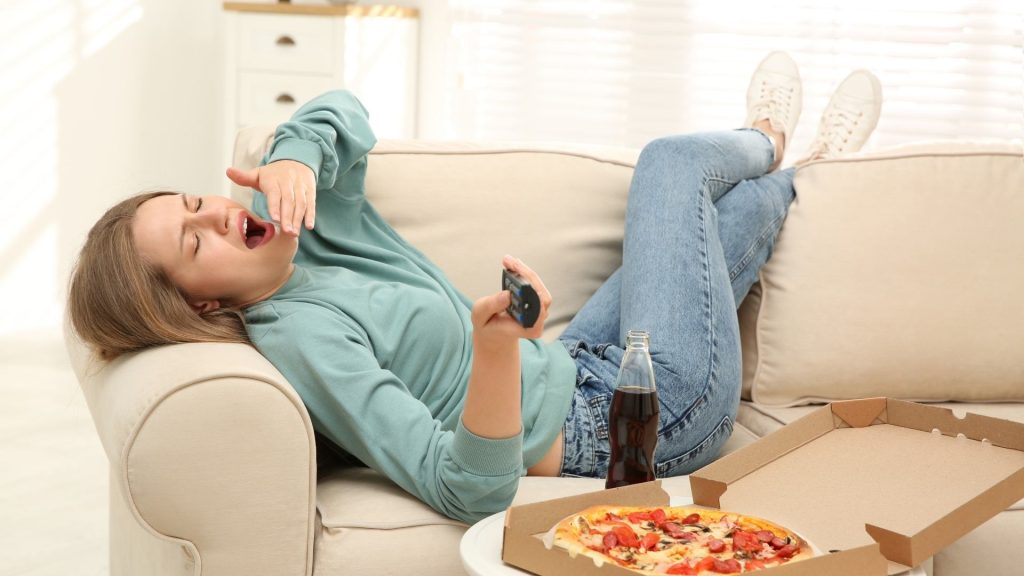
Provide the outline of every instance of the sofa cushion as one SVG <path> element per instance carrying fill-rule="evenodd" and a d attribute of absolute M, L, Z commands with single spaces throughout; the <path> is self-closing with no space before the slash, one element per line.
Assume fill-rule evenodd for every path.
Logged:
<path fill-rule="evenodd" d="M 317 508 L 321 525 L 328 529 L 396 530 L 424 526 L 449 526 L 466 527 L 464 523 L 447 518 L 412 496 L 382 475 L 368 468 L 342 465 L 329 470 L 319 479 L 317 489 Z M 588 478 L 549 478 L 532 476 L 521 478 L 515 499 L 516 503 L 532 502 L 602 489 L 604 480 Z M 737 423 L 730 439 L 723 448 L 723 455 L 739 449 L 757 440 L 757 436 Z M 672 487 L 673 493 L 690 494 L 687 477 L 665 478 L 666 488 Z"/>
<path fill-rule="evenodd" d="M 458 551 L 460 542 L 466 528 L 462 526 L 446 525 L 428 525 L 392 530 L 334 527 L 320 525 L 315 534 L 313 575 L 359 575 L 368 574 L 434 576 L 451 576 L 465 573 Z"/>
<path fill-rule="evenodd" d="M 443 516 L 421 501 L 411 496 L 390 480 L 369 468 L 345 466 L 337 469 L 319 480 L 317 487 L 317 508 L 323 526 L 331 528 L 358 528 L 386 530 L 419 526 L 446 525 L 465 527 L 464 523 Z"/>
<path fill-rule="evenodd" d="M 317 509 L 323 525 L 330 527 L 389 529 L 438 524 L 465 526 L 462 522 L 450 519 L 436 512 L 424 503 L 411 496 L 385 477 L 369 468 L 335 464 L 318 480 L 317 497 Z M 586 478 L 547 478 L 530 476 L 521 479 L 515 502 L 521 503 L 554 498 L 600 488 L 603 480 Z M 759 437 L 740 424 L 736 424 L 732 435 L 723 448 L 722 456 L 755 442 Z M 387 516 L 381 516 L 381 510 L 387 510 Z M 677 478 L 665 480 L 675 482 Z"/>
<path fill-rule="evenodd" d="M 1024 299 L 1020 294 L 1024 271 L 1024 160 L 1020 146 L 963 144 L 909 148 L 813 163 L 798 171 L 795 182 L 797 194 L 771 260 L 762 270 L 760 286 L 742 306 L 746 397 L 762 405 L 789 406 L 810 402 L 878 396 L 927 401 L 1024 401 L 1024 358 L 1018 349 L 1024 338 Z"/>

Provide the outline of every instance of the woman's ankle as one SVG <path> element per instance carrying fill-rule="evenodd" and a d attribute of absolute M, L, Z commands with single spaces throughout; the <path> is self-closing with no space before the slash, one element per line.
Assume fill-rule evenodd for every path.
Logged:
<path fill-rule="evenodd" d="M 765 119 L 754 123 L 752 127 L 763 133 L 771 141 L 774 146 L 774 156 L 773 161 L 767 172 L 771 172 L 779 168 L 785 151 L 785 134 L 779 131 L 773 129 L 769 120 Z"/>

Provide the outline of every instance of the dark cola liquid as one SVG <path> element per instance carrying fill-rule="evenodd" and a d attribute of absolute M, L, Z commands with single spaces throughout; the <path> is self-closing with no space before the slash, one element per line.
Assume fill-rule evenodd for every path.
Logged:
<path fill-rule="evenodd" d="M 655 480 L 654 455 L 657 442 L 659 407 L 656 391 L 634 387 L 620 387 L 614 392 L 609 415 L 609 432 L 611 448 L 606 488 L 611 488 Z"/>

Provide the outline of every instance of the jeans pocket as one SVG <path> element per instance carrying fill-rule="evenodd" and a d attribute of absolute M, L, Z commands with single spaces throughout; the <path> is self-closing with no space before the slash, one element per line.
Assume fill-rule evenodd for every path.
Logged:
<path fill-rule="evenodd" d="M 609 418 L 610 398 L 605 394 L 598 394 L 587 399 L 593 421 L 595 425 L 595 435 L 598 440 L 607 440 L 609 436 L 608 424 Z"/>

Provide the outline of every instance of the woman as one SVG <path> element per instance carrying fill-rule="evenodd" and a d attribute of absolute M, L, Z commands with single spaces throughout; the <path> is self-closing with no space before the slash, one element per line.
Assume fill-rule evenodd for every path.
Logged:
<path fill-rule="evenodd" d="M 772 53 L 760 64 L 749 89 L 747 128 L 735 131 L 658 139 L 646 147 L 638 160 L 628 202 L 622 267 L 596 292 L 556 343 L 540 341 L 551 298 L 540 277 L 520 260 L 506 255 L 501 264 L 529 280 L 541 296 L 542 314 L 534 327 L 525 330 L 505 313 L 510 294 L 502 291 L 469 303 L 426 257 L 399 237 L 364 198 L 366 155 L 375 142 L 362 105 L 350 94 L 334 91 L 307 104 L 278 129 L 264 166 L 250 171 L 227 170 L 233 182 L 257 189 L 253 214 L 225 197 L 158 193 L 134 197 L 112 208 L 91 230 L 72 279 L 69 309 L 76 332 L 105 358 L 159 344 L 198 341 L 252 342 L 291 382 L 305 402 L 316 429 L 340 447 L 446 515 L 471 522 L 508 506 L 522 474 L 604 476 L 608 465 L 607 412 L 628 328 L 649 331 L 661 406 L 657 468 L 659 476 L 685 474 L 711 461 L 730 434 L 740 392 L 740 353 L 736 309 L 768 257 L 793 195 L 791 170 L 776 171 L 800 111 L 800 79 L 794 62 L 782 53 Z M 876 80 L 867 72 L 855 72 L 841 85 L 825 113 L 810 159 L 858 149 L 877 122 L 881 94 Z"/>

